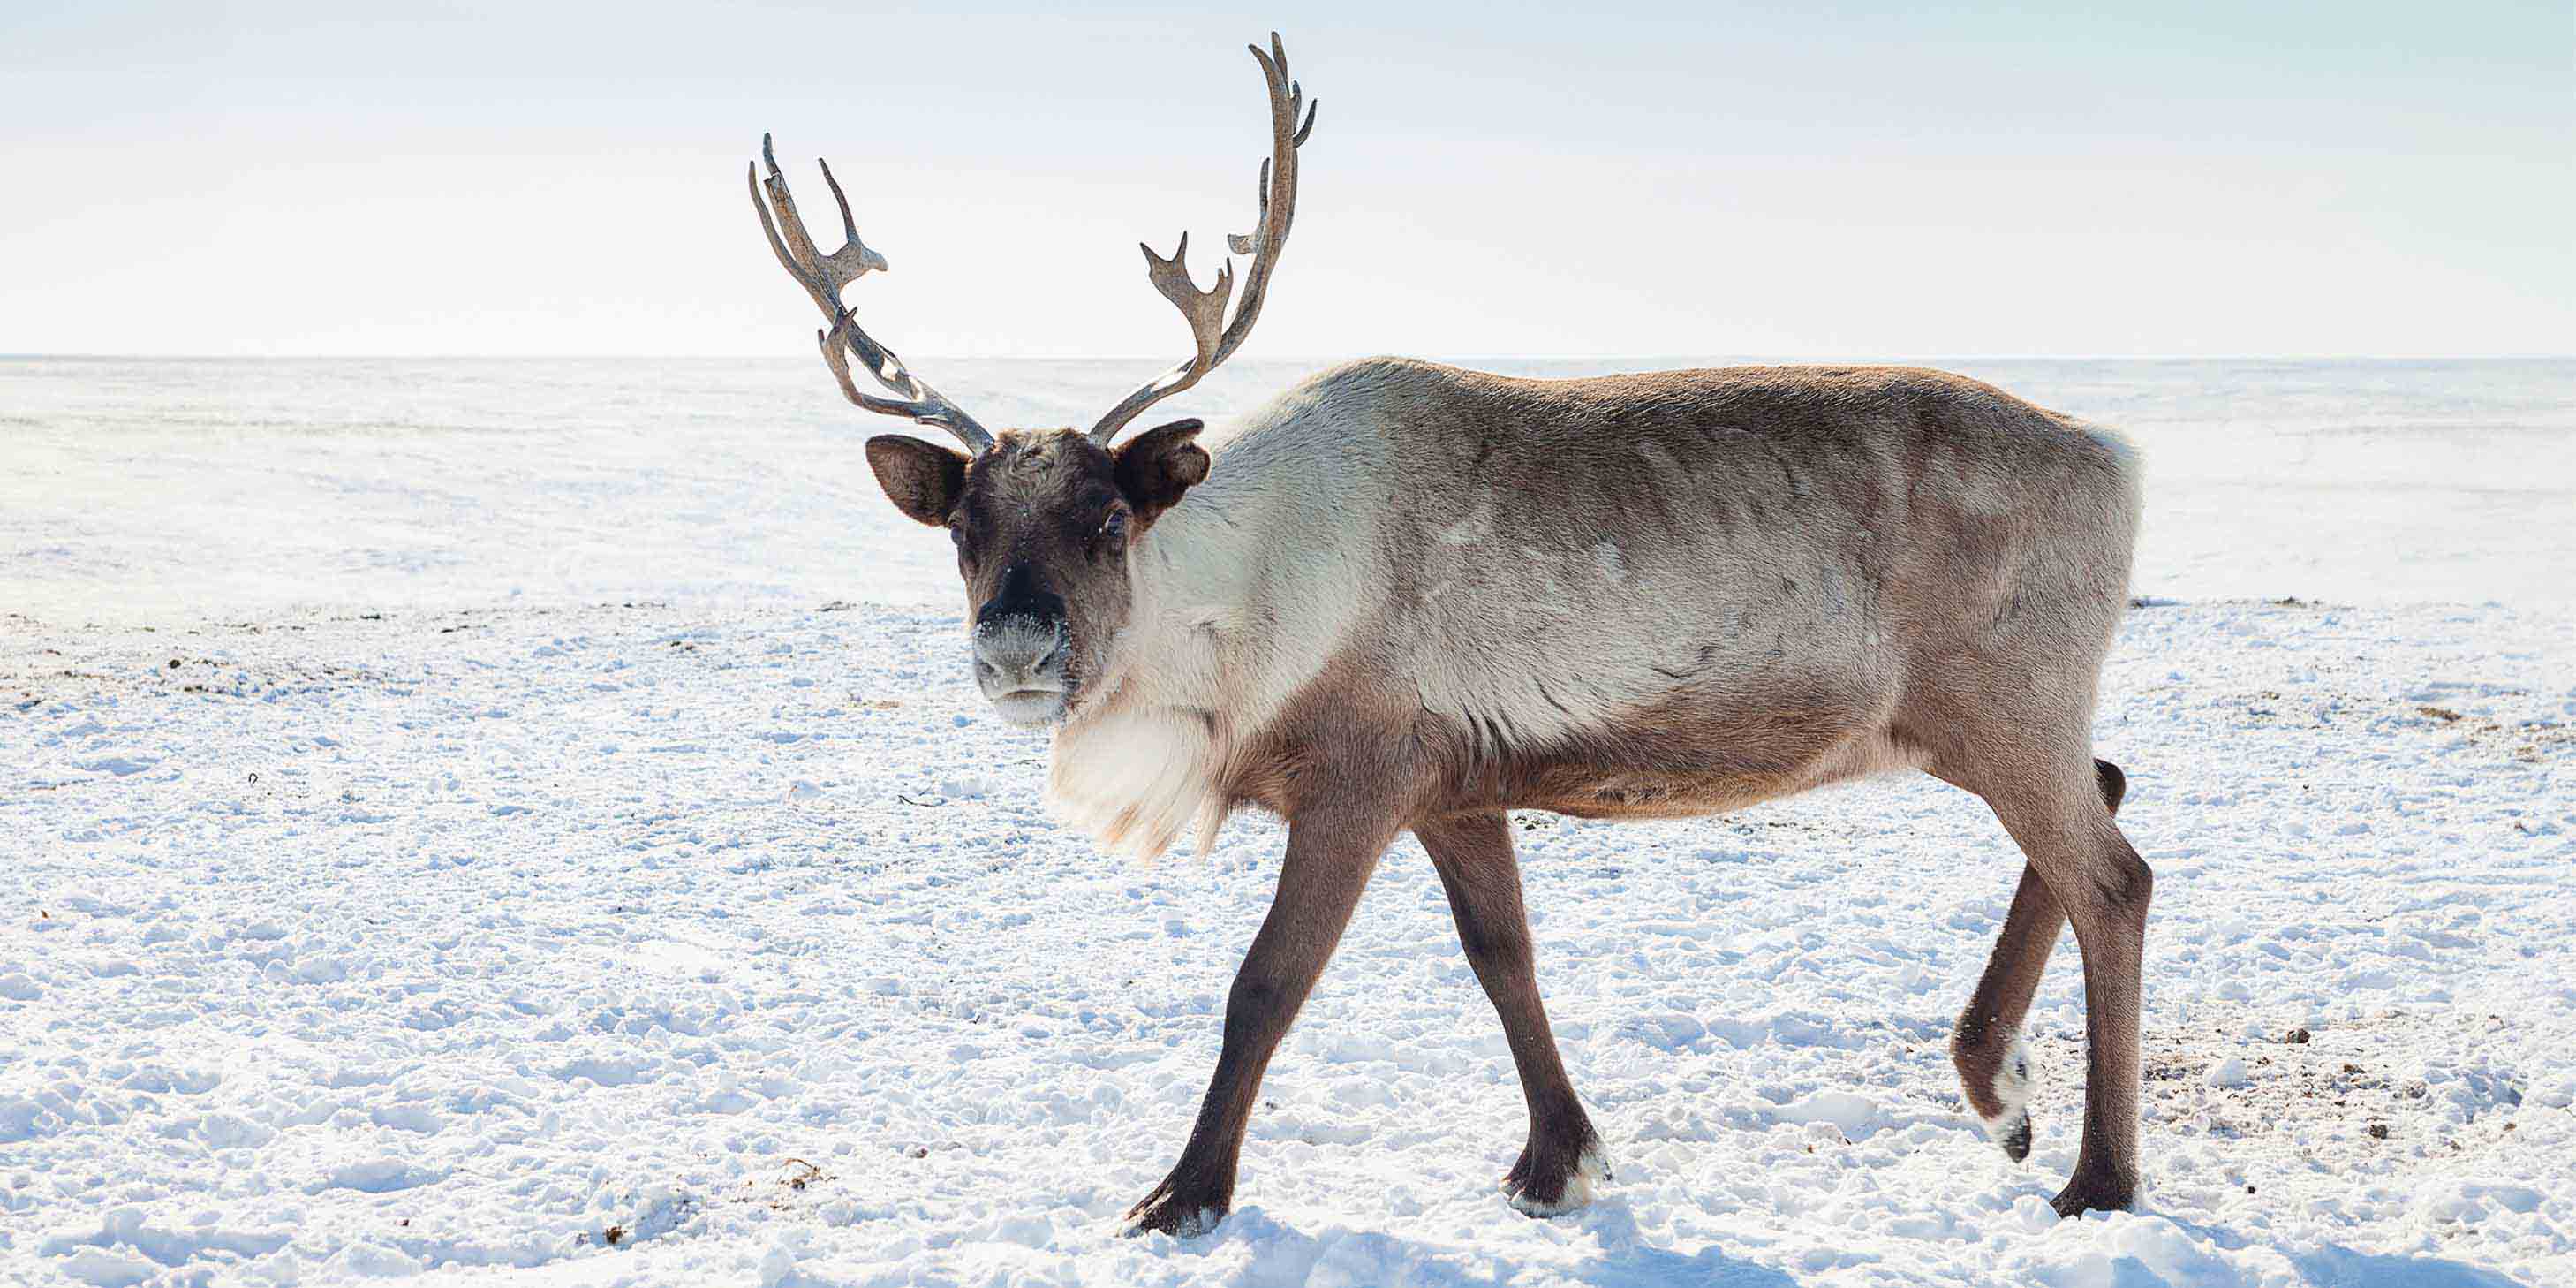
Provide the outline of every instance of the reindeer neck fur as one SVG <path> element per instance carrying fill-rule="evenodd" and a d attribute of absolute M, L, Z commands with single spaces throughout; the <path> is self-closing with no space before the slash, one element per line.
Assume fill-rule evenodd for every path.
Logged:
<path fill-rule="evenodd" d="M 1377 556 L 1363 523 L 1384 483 L 1385 444 L 1375 425 L 1358 422 L 1302 386 L 1251 417 L 1212 448 L 1211 476 L 1156 521 L 1128 552 L 1132 608 L 1126 625 L 1101 652 L 1086 695 L 1055 734 L 1048 796 L 1060 815 L 1114 851 L 1152 857 L 1190 831 L 1204 854 L 1232 805 L 1224 775 L 1232 753 L 1266 728 L 1352 633 Z"/>

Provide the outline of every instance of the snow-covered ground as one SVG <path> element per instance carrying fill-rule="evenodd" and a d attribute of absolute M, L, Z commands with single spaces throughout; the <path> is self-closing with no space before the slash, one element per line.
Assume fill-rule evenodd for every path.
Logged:
<path fill-rule="evenodd" d="M 2034 1010 L 2040 1142 L 2025 1167 L 1983 1142 L 1957 1097 L 1942 1043 L 2002 917 L 2019 859 L 1977 801 L 1925 779 L 1884 780 L 1701 823 L 1642 826 L 1521 819 L 1544 980 L 1565 1057 L 1614 1153 L 1617 1181 L 1583 1214 L 1533 1222 L 1493 1189 L 1520 1144 L 1521 1105 L 1499 1029 L 1455 947 L 1436 880 L 1411 841 L 1394 853 L 1265 1086 L 1234 1217 L 1202 1241 L 1116 1238 L 1116 1218 L 1171 1162 L 1215 1054 L 1226 981 L 1265 906 L 1281 831 L 1240 818 L 1210 861 L 1107 861 L 1037 805 L 1043 743 L 999 725 L 964 682 L 953 616 L 864 606 L 706 613 L 646 605 L 274 619 L 156 630 L 0 623 L 0 755 L 9 859 L 0 886 L 0 1281 L 313 1283 L 389 1274 L 478 1283 L 1565 1283 L 2552 1284 L 2576 1271 L 2576 680 L 2562 623 L 2504 610 L 2211 602 L 2135 609 L 2111 661 L 2099 742 L 2132 776 L 2123 822 L 2161 876 L 2148 953 L 2146 1192 L 2139 1212 L 2056 1223 L 2044 1203 L 2073 1161 L 2080 1078 L 2081 994 L 2069 944 Z"/>
<path fill-rule="evenodd" d="M 2135 609 L 2109 664 L 2098 741 L 2132 779 L 2121 822 L 2160 875 L 2148 946 L 2146 1190 L 2138 1212 L 2055 1223 L 2044 1204 L 2074 1161 L 2082 1064 L 2080 979 L 2068 941 L 2033 1013 L 2039 1140 L 2026 1167 L 1981 1141 L 1942 1046 L 2002 918 L 2020 861 L 1977 801 L 1925 779 L 1887 779 L 1698 823 L 1606 825 L 1524 815 L 1521 837 L 1552 1019 L 1618 1173 L 1592 1209 L 1548 1222 L 1521 1218 L 1494 1188 L 1524 1128 L 1510 1060 L 1418 846 L 1400 844 L 1265 1084 L 1233 1217 L 1204 1240 L 1117 1239 L 1116 1219 L 1172 1162 L 1215 1056 L 1226 984 L 1267 903 L 1282 831 L 1246 815 L 1207 860 L 1106 860 L 1038 804 L 1044 741 L 999 725 L 968 683 L 946 544 L 892 514 L 858 459 L 859 419 L 807 363 L 189 363 L 1 360 L 0 392 L 0 1284 L 333 1283 L 383 1276 L 478 1284 L 1244 1283 L 2552 1285 L 2576 1280 L 2576 382 L 2576 363 L 1951 363 L 2134 434 L 2152 471 Z M 930 371 L 993 424 L 1060 423 L 1106 403 L 1141 373 L 1100 364 L 982 363 Z M 1188 411 L 1222 416 L 1313 365 L 1237 363 L 1194 392 Z M 1513 364 L 1543 375 L 1658 363 Z"/>

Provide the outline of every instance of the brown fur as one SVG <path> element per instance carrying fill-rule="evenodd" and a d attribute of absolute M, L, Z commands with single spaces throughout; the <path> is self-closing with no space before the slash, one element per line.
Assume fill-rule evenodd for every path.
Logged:
<path fill-rule="evenodd" d="M 1183 497 L 1187 489 L 1206 479 L 1211 457 L 1193 441 L 1204 426 L 1198 419 L 1186 419 L 1146 430 L 1115 450 L 1113 474 L 1117 485 L 1134 509 L 1139 533 Z"/>
<path fill-rule="evenodd" d="M 2107 436 L 1971 380 L 1907 368 L 1745 368 L 1566 381 L 1519 380 L 1397 360 L 1372 360 L 1321 374 L 1206 457 L 1189 422 L 1141 436 L 1116 456 L 1068 433 L 1010 435 L 964 470 L 947 523 L 960 532 L 970 605 L 986 602 L 1014 567 L 1063 596 L 1079 679 L 1069 730 L 1122 703 L 1159 704 L 1161 728 L 1201 738 L 1217 804 L 1262 806 L 1291 824 L 1279 895 L 1229 998 L 1223 1053 L 1179 1165 L 1132 1215 L 1141 1227 L 1182 1231 L 1230 1203 L 1235 1161 L 1263 1069 L 1325 962 L 1388 839 L 1412 829 L 1434 855 L 1470 956 L 1511 1038 L 1531 1112 L 1531 1134 L 1507 1185 L 1542 1210 L 1568 1194 L 1592 1131 L 1546 1038 L 1503 812 L 1535 808 L 1594 818 L 1696 817 L 1895 767 L 1921 768 L 1986 798 L 2028 860 L 2020 894 L 1954 1047 L 1967 1101 L 1983 1115 L 2001 1110 L 1994 1082 L 2063 918 L 2085 953 L 2091 1058 L 2083 1146 L 2058 1210 L 2124 1206 L 2135 1188 L 2137 962 L 2152 878 L 2113 824 L 2119 774 L 2088 756 L 2097 670 L 2122 608 L 2136 510 L 2134 465 Z M 1164 835 L 1144 799 L 1109 798 L 1104 833 Z M 1218 689 L 1166 695 L 1150 679 L 1191 651 Z M 1217 557 L 1231 575 L 1161 588 L 1137 623 L 1140 567 L 1169 580 Z M 1100 525 L 1123 506 L 1136 549 L 1109 558 Z M 1323 650 L 1269 700 L 1248 697 L 1310 648 Z"/>
<path fill-rule="evenodd" d="M 1567 1076 L 1549 1030 L 1535 973 L 1534 953 L 1507 816 L 1499 812 L 1484 812 L 1420 821 L 1414 829 L 1443 882 L 1464 953 L 1499 1016 L 1523 1087 L 1529 1119 L 1528 1142 L 1502 1182 L 1506 1193 L 1550 1206 L 1560 1202 L 1585 1150 L 1598 1150 L 1600 1142 Z"/>
<path fill-rule="evenodd" d="M 1212 455 L 1188 420 L 1106 447 L 1143 408 L 1190 388 L 1250 334 L 1295 207 L 1301 100 L 1275 33 L 1262 63 L 1274 139 L 1240 304 L 1227 321 L 1231 276 L 1200 292 L 1181 260 L 1146 252 L 1151 280 L 1191 324 L 1195 353 L 1112 408 L 1093 431 L 990 435 L 859 330 L 839 292 L 885 259 L 860 244 L 844 200 L 845 247 L 826 256 L 810 241 L 775 163 L 746 177 L 774 254 L 834 322 L 823 355 L 850 402 L 954 432 L 975 457 L 889 436 L 868 444 L 869 464 L 899 510 L 952 533 L 967 588 L 976 681 L 1008 720 L 1059 726 L 1049 792 L 1111 844 L 1158 852 L 1194 821 L 1210 842 L 1228 807 L 1258 803 L 1290 820 L 1278 894 L 1229 995 L 1222 1055 L 1178 1165 L 1130 1214 L 1140 1228 L 1189 1231 L 1226 1209 L 1261 1074 L 1327 960 L 1381 853 L 1402 829 L 1417 832 L 1440 872 L 1467 955 L 1505 1027 L 1530 1111 L 1530 1138 L 1504 1183 L 1523 1210 L 1546 1215 L 1584 1202 L 1607 1166 L 1546 1032 L 1505 810 L 1530 807 L 1599 818 L 1691 817 L 1897 766 L 1920 767 L 1985 798 L 2027 858 L 2021 891 L 1955 1046 L 1965 1093 L 1981 1112 L 2007 1109 L 1994 1081 L 2063 918 L 2085 955 L 2089 1062 L 2083 1145 L 2058 1211 L 2125 1205 L 2135 1187 L 2139 957 L 2153 877 L 2113 823 L 2124 780 L 2088 752 L 2094 685 L 2124 598 L 2138 509 L 2136 464 L 2116 440 L 1972 380 L 1914 368 L 1741 368 L 1534 382 L 1390 358 L 1347 364 L 1291 390 Z M 899 400 L 861 394 L 849 376 L 852 355 Z"/>

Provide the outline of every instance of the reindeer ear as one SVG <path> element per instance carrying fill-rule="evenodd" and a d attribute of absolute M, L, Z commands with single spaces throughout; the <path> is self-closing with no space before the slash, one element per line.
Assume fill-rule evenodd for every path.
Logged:
<path fill-rule="evenodd" d="M 905 514 L 924 525 L 943 526 L 962 493 L 969 458 L 956 451 L 898 433 L 871 437 L 864 449 L 871 468 L 890 501 Z"/>
<path fill-rule="evenodd" d="M 1113 451 L 1117 484 L 1134 513 L 1136 526 L 1140 531 L 1164 511 L 1179 501 L 1188 488 L 1204 480 L 1211 466 L 1210 455 L 1193 441 L 1204 425 L 1194 418 L 1168 423 L 1138 435 Z"/>

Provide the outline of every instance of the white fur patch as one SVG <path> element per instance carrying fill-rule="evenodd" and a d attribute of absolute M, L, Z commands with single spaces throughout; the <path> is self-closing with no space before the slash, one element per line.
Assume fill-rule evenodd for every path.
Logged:
<path fill-rule="evenodd" d="M 1593 556 L 1596 564 L 1606 579 L 1614 584 L 1626 581 L 1627 569 L 1621 549 L 1615 542 L 1605 540 L 1595 544 L 1593 551 Z"/>
<path fill-rule="evenodd" d="M 1994 1079 L 1993 1093 L 2001 1104 L 2000 1113 L 1990 1117 L 1980 1116 L 1981 1127 L 1989 1140 L 2000 1143 L 2024 1121 L 2034 1082 L 2031 1054 L 2024 1040 L 2017 1036 Z"/>
<path fill-rule="evenodd" d="M 1339 649 L 1381 577 L 1373 561 L 1365 520 L 1386 510 L 1386 444 L 1376 429 L 1321 403 L 1321 386 L 1311 380 L 1208 443 L 1222 464 L 1130 549 L 1131 616 L 1125 628 L 1100 648 L 1088 695 L 1055 736 L 1048 796 L 1058 815 L 1113 851 L 1157 855 L 1193 828 L 1202 854 L 1211 848 L 1227 812 L 1220 779 L 1233 746 L 1263 731 Z"/>
<path fill-rule="evenodd" d="M 1184 831 L 1196 828 L 1201 852 L 1212 847 L 1225 805 L 1216 778 L 1223 756 L 1209 721 L 1195 712 L 1163 707 L 1123 707 L 1079 714 L 1056 734 L 1048 792 L 1050 804 L 1067 823 L 1091 834 L 1109 851 L 1148 858 L 1167 850 Z"/>
<path fill-rule="evenodd" d="M 1599 1143 L 1587 1147 L 1579 1157 L 1575 1169 L 1567 1179 L 1561 1198 L 1554 1204 L 1534 1200 L 1526 1193 L 1510 1195 L 1508 1200 L 1515 1209 L 1534 1217 L 1551 1217 L 1575 1211 L 1586 1206 L 1596 1197 L 1599 1187 L 1610 1179 L 1611 1174 L 1605 1153 Z"/>
<path fill-rule="evenodd" d="M 1474 546 L 1490 538 L 1493 530 L 1492 508 L 1489 501 L 1478 505 L 1470 514 L 1442 528 L 1439 537 L 1443 543 L 1453 546 Z"/>

